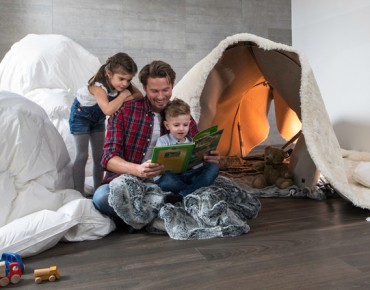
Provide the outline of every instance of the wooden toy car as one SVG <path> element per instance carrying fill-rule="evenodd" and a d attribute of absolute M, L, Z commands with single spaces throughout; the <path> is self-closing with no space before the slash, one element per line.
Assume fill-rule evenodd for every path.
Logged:
<path fill-rule="evenodd" d="M 21 280 L 22 272 L 20 265 L 16 262 L 1 261 L 0 264 L 0 286 L 6 286 L 11 282 L 12 284 L 16 284 Z"/>
<path fill-rule="evenodd" d="M 10 263 L 13 262 L 17 262 L 21 268 L 22 274 L 24 273 L 25 268 L 24 264 L 20 255 L 16 253 L 7 252 L 3 252 L 0 261 L 6 261 Z"/>
<path fill-rule="evenodd" d="M 38 284 L 39 284 L 43 281 L 48 281 L 53 282 L 57 280 L 55 279 L 60 279 L 60 274 L 58 269 L 57 266 L 52 266 L 48 268 L 39 269 L 35 269 L 34 272 L 35 283 Z"/>

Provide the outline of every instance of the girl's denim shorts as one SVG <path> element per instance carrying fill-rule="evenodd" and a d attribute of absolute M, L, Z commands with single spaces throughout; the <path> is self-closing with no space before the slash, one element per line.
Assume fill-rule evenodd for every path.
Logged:
<path fill-rule="evenodd" d="M 71 134 L 85 134 L 97 132 L 105 132 L 105 123 L 106 117 L 105 115 L 97 104 L 93 106 L 81 106 L 78 100 L 75 98 L 72 105 L 70 114 L 69 121 L 70 130 Z"/>

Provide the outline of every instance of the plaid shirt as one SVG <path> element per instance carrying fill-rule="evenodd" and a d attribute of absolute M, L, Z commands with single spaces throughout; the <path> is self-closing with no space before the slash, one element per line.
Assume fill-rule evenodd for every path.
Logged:
<path fill-rule="evenodd" d="M 118 156 L 130 162 L 141 164 L 148 148 L 151 140 L 154 123 L 154 115 L 147 97 L 144 98 L 136 99 L 124 103 L 118 114 L 109 118 L 108 123 L 103 155 L 101 164 L 105 170 L 109 161 L 113 156 Z M 116 173 L 106 170 L 106 173 L 102 183 L 104 184 L 109 182 L 120 175 Z M 195 121 L 192 121 L 189 132 L 191 136 L 194 136 L 198 131 Z M 161 125 L 161 135 L 168 133 L 162 123 Z"/>

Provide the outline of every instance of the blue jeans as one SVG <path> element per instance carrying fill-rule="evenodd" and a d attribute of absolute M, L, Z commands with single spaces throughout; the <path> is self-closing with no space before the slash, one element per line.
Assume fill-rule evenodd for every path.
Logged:
<path fill-rule="evenodd" d="M 211 185 L 217 177 L 219 173 L 219 167 L 217 164 L 204 162 L 202 167 L 195 169 L 191 169 L 181 174 L 175 174 L 169 171 L 166 171 L 157 182 L 161 189 L 165 191 L 169 191 L 185 196 L 189 194 L 202 187 L 205 187 Z"/>
<path fill-rule="evenodd" d="M 100 108 L 98 104 L 91 106 L 81 106 L 78 100 L 75 98 L 72 105 L 69 120 L 70 130 L 71 134 L 85 134 L 97 132 L 105 131 L 105 121 L 106 117 Z"/>
<path fill-rule="evenodd" d="M 119 217 L 111 206 L 109 205 L 108 200 L 108 196 L 110 191 L 109 186 L 109 184 L 104 184 L 100 186 L 99 186 L 94 193 L 92 201 L 96 209 L 103 214 L 106 215 L 116 221 L 121 219 Z"/>

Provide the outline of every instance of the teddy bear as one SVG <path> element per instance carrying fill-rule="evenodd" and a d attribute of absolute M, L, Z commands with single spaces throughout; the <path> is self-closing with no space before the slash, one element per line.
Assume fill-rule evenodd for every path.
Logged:
<path fill-rule="evenodd" d="M 264 150 L 264 161 L 257 163 L 254 167 L 256 171 L 263 173 L 256 176 L 252 181 L 252 186 L 256 188 L 263 188 L 272 185 L 274 185 L 281 189 L 287 188 L 294 183 L 292 174 L 289 171 L 288 164 L 284 162 L 286 155 L 283 149 L 278 148 L 271 146 L 266 146 Z"/>

